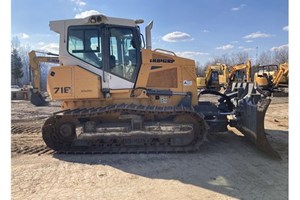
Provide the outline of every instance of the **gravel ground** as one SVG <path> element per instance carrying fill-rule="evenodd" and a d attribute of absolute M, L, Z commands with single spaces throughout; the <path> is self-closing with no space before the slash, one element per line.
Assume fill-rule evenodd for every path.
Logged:
<path fill-rule="evenodd" d="M 31 154 L 12 152 L 11 157 L 11 199 L 105 199 L 109 200 L 114 199 L 130 200 L 135 199 L 194 199 L 288 199 L 288 97 L 273 98 L 265 119 L 265 125 L 268 139 L 273 147 L 281 156 L 283 160 L 273 160 L 262 154 L 251 144 L 231 131 L 224 133 L 210 136 L 208 141 L 201 148 L 199 152 L 187 154 L 153 154 L 89 155 L 40 154 L 34 153 Z M 58 102 L 53 102 L 47 107 L 35 107 L 24 101 L 13 101 L 12 106 L 12 126 L 31 127 L 28 133 L 11 134 L 12 147 L 20 145 L 35 146 L 44 145 L 41 138 L 41 134 L 36 127 L 40 127 L 47 117 L 52 113 L 60 109 Z M 37 130 L 36 132 L 30 134 L 30 130 Z"/>

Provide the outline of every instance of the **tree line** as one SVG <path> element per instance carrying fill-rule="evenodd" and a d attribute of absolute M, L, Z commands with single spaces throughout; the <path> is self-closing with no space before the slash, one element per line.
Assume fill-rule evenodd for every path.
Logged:
<path fill-rule="evenodd" d="M 249 53 L 244 51 L 243 52 L 239 52 L 230 54 L 224 54 L 220 56 L 216 56 L 211 60 L 202 65 L 201 66 L 199 62 L 196 63 L 197 71 L 197 75 L 201 76 L 205 76 L 205 71 L 208 66 L 217 64 L 218 63 L 226 64 L 228 67 L 243 63 L 245 63 L 249 59 L 251 60 L 253 68 L 252 72 L 255 72 L 255 68 L 258 66 L 263 65 L 279 65 L 283 63 L 288 62 L 288 47 L 284 47 L 282 48 L 278 48 L 272 51 L 271 50 L 260 53 L 254 61 L 250 59 Z"/>
<path fill-rule="evenodd" d="M 11 41 L 11 85 L 17 85 L 21 87 L 24 85 L 30 85 L 33 81 L 32 76 L 30 71 L 29 60 L 29 52 L 33 49 L 28 45 L 21 45 L 20 41 L 17 37 L 13 37 Z M 41 89 L 46 92 L 46 79 L 48 71 L 49 66 L 50 65 L 46 63 L 42 63 L 40 64 L 41 70 Z"/>

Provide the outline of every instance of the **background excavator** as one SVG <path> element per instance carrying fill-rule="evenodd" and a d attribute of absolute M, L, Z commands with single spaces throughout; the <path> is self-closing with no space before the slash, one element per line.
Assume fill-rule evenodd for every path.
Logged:
<path fill-rule="evenodd" d="M 249 60 L 245 63 L 235 65 L 230 68 L 230 71 L 228 76 L 229 82 L 229 84 L 233 82 L 251 82 L 251 61 Z"/>
<path fill-rule="evenodd" d="M 49 56 L 38 56 L 36 55 L 37 51 L 30 51 L 29 54 L 29 61 L 30 71 L 33 77 L 33 85 L 31 82 L 30 92 L 30 96 L 29 98 L 32 104 L 36 106 L 44 106 L 48 104 L 41 92 L 41 71 L 40 64 L 41 62 L 46 63 L 54 63 L 58 64 L 59 63 L 59 59 L 57 54 L 50 53 L 38 52 Z M 31 76 L 30 74 L 30 78 L 31 80 Z"/>
<path fill-rule="evenodd" d="M 177 56 L 174 52 L 161 49 L 151 50 L 151 30 L 153 21 L 146 26 L 146 43 L 141 35 L 139 25 L 144 21 L 110 17 L 103 15 L 95 15 L 81 19 L 50 21 L 50 29 L 54 31 L 60 35 L 59 50 L 59 65 L 51 67 L 47 80 L 47 90 L 52 100 L 62 100 L 62 110 L 55 113 L 45 121 L 42 130 L 43 138 L 47 146 L 59 152 L 74 153 L 115 153 L 190 152 L 198 150 L 200 146 L 206 139 L 207 135 L 213 132 L 221 132 L 228 131 L 228 126 L 235 127 L 261 150 L 276 158 L 281 156 L 269 145 L 264 128 L 264 117 L 271 100 L 256 93 L 252 83 L 246 83 L 229 96 L 216 91 L 202 90 L 199 95 L 212 94 L 219 96 L 218 105 L 208 101 L 199 101 L 196 81 L 195 61 Z"/>
<path fill-rule="evenodd" d="M 229 72 L 227 67 L 226 64 L 217 63 L 216 65 L 212 65 L 208 66 L 205 72 L 205 77 L 197 77 L 197 85 L 198 89 L 213 89 L 218 91 L 222 88 L 226 88 L 228 83 L 228 76 Z"/>
<path fill-rule="evenodd" d="M 218 63 L 216 65 L 212 65 L 208 66 L 205 72 L 205 77 L 197 77 L 197 86 L 199 90 L 204 89 L 211 89 L 219 91 L 222 88 L 226 89 L 230 87 L 231 83 L 236 82 L 236 83 L 251 82 L 251 62 L 252 61 L 248 60 L 245 65 L 244 63 L 235 65 L 231 67 L 227 67 L 226 64 L 222 64 Z"/>
<path fill-rule="evenodd" d="M 257 87 L 261 88 L 262 90 L 266 90 L 270 92 L 270 96 L 273 93 L 286 93 L 286 89 L 288 88 L 288 80 L 289 70 L 288 63 L 283 63 L 278 66 L 279 65 L 268 65 L 258 66 L 256 70 L 257 71 L 254 75 L 254 81 Z"/>

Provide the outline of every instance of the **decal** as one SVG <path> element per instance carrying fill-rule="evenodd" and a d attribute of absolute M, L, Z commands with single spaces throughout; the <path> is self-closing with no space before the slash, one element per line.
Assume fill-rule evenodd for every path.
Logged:
<path fill-rule="evenodd" d="M 183 83 L 184 86 L 191 86 L 192 85 L 192 81 L 190 80 L 184 80 Z"/>
<path fill-rule="evenodd" d="M 164 96 L 160 96 L 159 99 L 161 104 L 167 104 L 168 100 L 168 97 Z"/>
<path fill-rule="evenodd" d="M 150 59 L 150 62 L 159 63 L 172 63 L 176 61 L 173 59 L 165 59 L 161 58 L 163 59 Z"/>
<path fill-rule="evenodd" d="M 82 93 L 88 93 L 93 91 L 88 89 L 86 90 L 81 90 Z"/>
<path fill-rule="evenodd" d="M 71 87 L 56 87 L 55 86 L 54 91 L 55 94 L 59 93 L 63 94 L 70 93 L 71 89 Z"/>

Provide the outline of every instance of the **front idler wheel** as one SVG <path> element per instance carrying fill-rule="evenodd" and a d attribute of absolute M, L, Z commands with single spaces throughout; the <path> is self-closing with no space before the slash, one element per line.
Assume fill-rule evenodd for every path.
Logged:
<path fill-rule="evenodd" d="M 57 131 L 56 134 L 59 139 L 65 143 L 69 143 L 68 144 L 72 143 L 75 138 L 76 140 L 76 134 L 75 125 L 69 122 L 65 123 L 64 123 L 60 125 L 59 126 Z"/>

